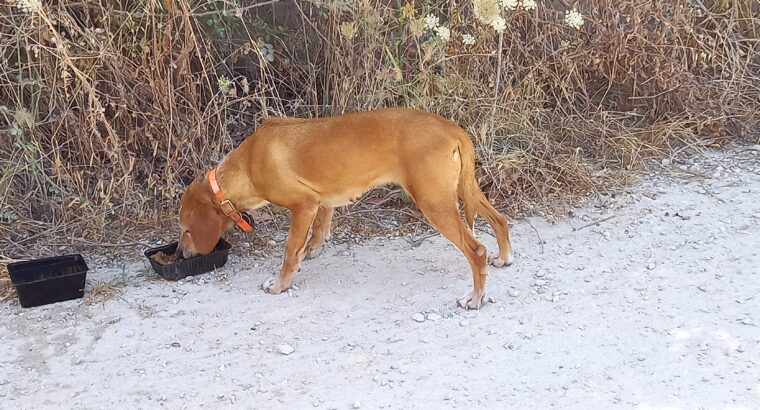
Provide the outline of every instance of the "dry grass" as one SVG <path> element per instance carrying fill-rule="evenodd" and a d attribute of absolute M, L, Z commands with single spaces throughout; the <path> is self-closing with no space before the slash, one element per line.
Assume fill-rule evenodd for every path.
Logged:
<path fill-rule="evenodd" d="M 120 280 L 110 282 L 98 281 L 92 282 L 87 289 L 84 301 L 85 305 L 103 304 L 107 301 L 120 296 L 125 286 L 124 282 Z"/>
<path fill-rule="evenodd" d="M 317 1 L 267 1 L 236 8 L 234 1 L 184 0 L 121 0 L 112 2 L 60 1 L 28 13 L 6 2 L 0 5 L 0 246 L 5 254 L 29 253 L 32 248 L 74 237 L 117 243 L 169 226 L 180 191 L 198 173 L 208 168 L 248 135 L 263 118 L 272 115 L 319 116 L 386 106 L 412 106 L 450 117 L 471 131 L 479 150 L 481 183 L 498 207 L 512 214 L 532 213 L 586 193 L 622 183 L 648 159 L 757 137 L 760 94 L 760 6 L 757 1 L 709 1 L 589 0 L 576 3 L 587 22 L 577 31 L 563 22 L 566 1 L 539 1 L 537 10 L 506 12 L 507 28 L 501 35 L 477 22 L 471 2 Z M 431 12 L 452 31 L 448 43 L 436 40 L 434 31 L 419 32 L 419 20 Z M 475 35 L 475 45 L 463 44 L 462 32 Z"/>
<path fill-rule="evenodd" d="M 0 260 L 0 302 L 4 302 L 13 298 L 15 298 L 16 294 L 9 275 L 8 273 L 7 266 L 5 261 Z"/>

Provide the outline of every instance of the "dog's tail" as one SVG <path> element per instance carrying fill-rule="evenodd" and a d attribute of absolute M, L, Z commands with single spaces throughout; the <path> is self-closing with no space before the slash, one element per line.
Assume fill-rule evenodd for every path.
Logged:
<path fill-rule="evenodd" d="M 488 200 L 480 188 L 476 179 L 475 164 L 475 152 L 474 145 L 468 136 L 464 134 L 464 138 L 460 139 L 459 150 L 461 165 L 459 177 L 458 193 L 463 203 L 466 223 L 470 230 L 474 230 L 474 220 L 477 215 L 484 217 L 494 230 L 498 241 L 500 249 L 507 249 L 508 243 L 508 223 L 506 217 L 496 210 Z"/>

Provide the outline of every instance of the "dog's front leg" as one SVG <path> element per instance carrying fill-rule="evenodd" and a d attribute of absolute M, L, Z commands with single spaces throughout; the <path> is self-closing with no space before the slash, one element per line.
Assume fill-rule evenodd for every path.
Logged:
<path fill-rule="evenodd" d="M 291 215 L 291 223 L 284 251 L 284 258 L 283 265 L 278 275 L 268 279 L 261 284 L 261 288 L 269 293 L 277 294 L 289 288 L 291 284 L 293 272 L 298 269 L 305 253 L 305 246 L 309 229 L 316 215 L 318 206 L 308 207 L 300 206 L 290 209 Z"/>

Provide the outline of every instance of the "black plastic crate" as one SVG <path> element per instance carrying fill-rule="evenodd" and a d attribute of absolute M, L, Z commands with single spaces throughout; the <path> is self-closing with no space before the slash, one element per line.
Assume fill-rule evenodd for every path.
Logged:
<path fill-rule="evenodd" d="M 161 251 L 168 255 L 173 255 L 177 248 L 178 243 L 174 242 L 170 244 L 146 250 L 144 254 L 148 259 L 151 265 L 156 272 L 165 279 L 174 281 L 182 279 L 188 276 L 198 275 L 212 271 L 217 268 L 224 266 L 227 262 L 229 250 L 232 246 L 223 239 L 220 239 L 213 251 L 206 255 L 199 255 L 189 259 L 183 259 L 171 264 L 163 265 L 153 260 L 151 256 Z"/>
<path fill-rule="evenodd" d="M 82 256 L 78 254 L 73 254 L 27 261 L 11 263 L 7 267 L 11 281 L 16 290 L 21 306 L 25 308 L 82 298 L 85 290 L 86 275 L 88 268 Z"/>

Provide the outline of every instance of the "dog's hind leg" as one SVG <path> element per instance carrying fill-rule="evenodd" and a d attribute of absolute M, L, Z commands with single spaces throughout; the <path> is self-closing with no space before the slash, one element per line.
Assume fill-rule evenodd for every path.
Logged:
<path fill-rule="evenodd" d="M 459 306 L 466 309 L 479 309 L 482 305 L 490 300 L 486 294 L 485 287 L 487 272 L 487 248 L 475 238 L 472 232 L 462 220 L 457 205 L 456 190 L 452 187 L 450 192 L 440 190 L 440 184 L 429 184 L 422 193 L 418 189 L 412 193 L 420 209 L 431 224 L 464 253 L 471 267 L 473 280 L 473 291 L 457 300 Z"/>
<path fill-rule="evenodd" d="M 306 257 L 310 259 L 318 256 L 325 242 L 330 236 L 331 223 L 334 212 L 334 208 L 330 207 L 320 207 L 315 218 L 311 228 L 311 237 L 306 246 Z"/>

